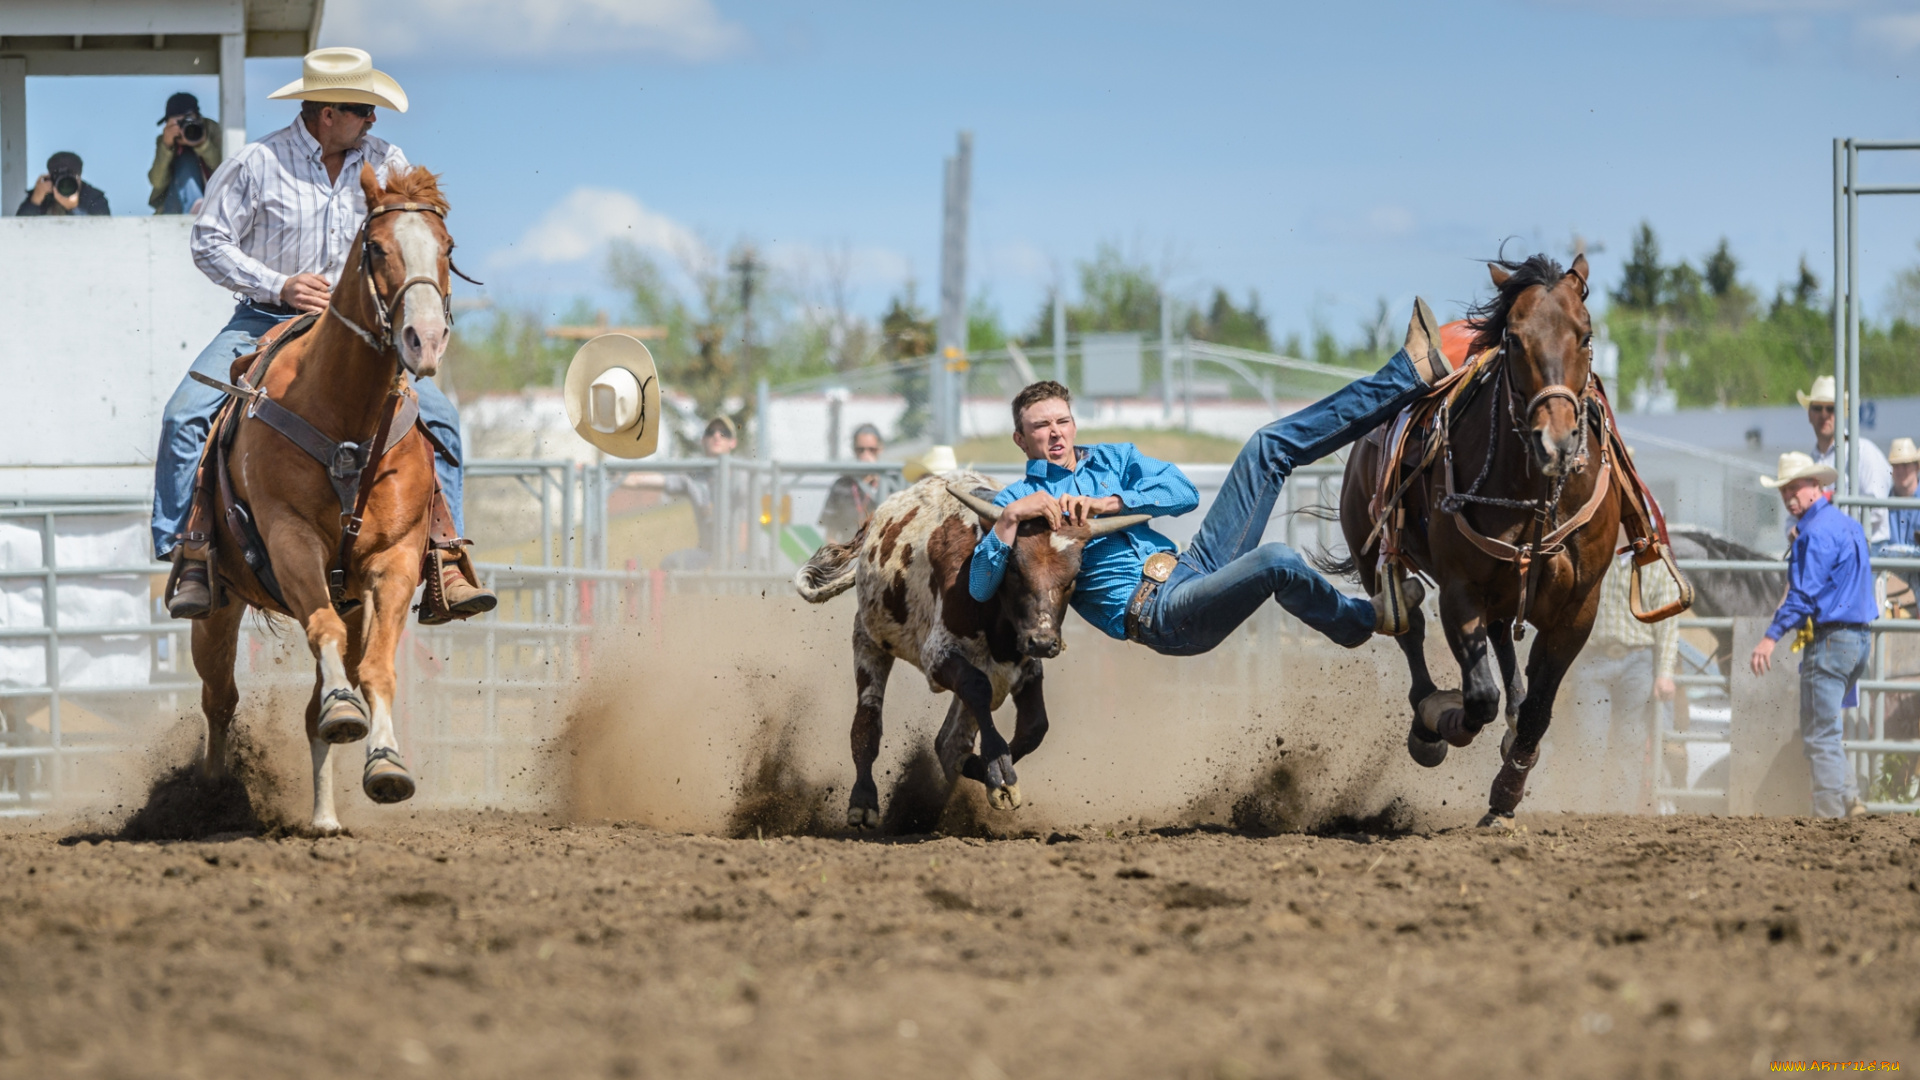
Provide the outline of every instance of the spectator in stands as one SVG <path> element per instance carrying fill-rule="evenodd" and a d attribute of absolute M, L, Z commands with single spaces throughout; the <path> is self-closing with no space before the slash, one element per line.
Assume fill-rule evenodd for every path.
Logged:
<path fill-rule="evenodd" d="M 1809 421 L 1815 436 L 1815 447 L 1811 456 L 1814 463 L 1834 468 L 1837 477 L 1836 445 L 1835 382 L 1833 376 L 1822 376 L 1815 379 L 1810 393 L 1795 392 L 1800 402 L 1808 411 Z M 1860 460 L 1858 464 L 1859 494 L 1871 497 L 1885 497 L 1891 492 L 1892 472 L 1887 458 L 1872 440 L 1861 437 L 1858 441 Z M 1869 514 L 1867 533 L 1869 541 L 1876 544 L 1888 540 L 1887 510 L 1875 507 Z M 1827 485 L 1830 492 L 1836 479 Z"/>
<path fill-rule="evenodd" d="M 1920 508 L 1891 509 L 1887 514 L 1888 538 L 1872 546 L 1875 557 L 1920 558 Z M 1920 451 L 1912 438 L 1897 438 L 1892 442 L 1888 455 L 1892 476 L 1892 495 L 1903 498 L 1913 498 L 1920 487 Z M 1899 576 L 1909 587 L 1908 606 L 1920 595 L 1920 571 L 1898 571 Z"/>
<path fill-rule="evenodd" d="M 148 175 L 152 189 L 149 204 L 157 214 L 196 214 L 207 182 L 222 161 L 221 132 L 218 123 L 200 116 L 198 99 L 193 94 L 181 92 L 169 96 L 161 123 L 163 129 L 156 138 L 155 159 Z"/>
<path fill-rule="evenodd" d="M 1798 519 L 1798 530 L 1789 557 L 1789 590 L 1765 636 L 1750 655 L 1750 668 L 1756 676 L 1767 673 L 1777 641 L 1786 634 L 1796 634 L 1807 643 L 1801 664 L 1800 719 L 1803 746 L 1811 764 L 1813 811 L 1820 817 L 1856 816 L 1868 812 L 1859 800 L 1852 770 L 1843 748 L 1842 711 L 1866 669 L 1871 651 L 1870 622 L 1878 615 L 1865 533 L 1857 521 L 1829 502 L 1823 491 L 1837 480 L 1835 470 L 1795 451 L 1781 455 L 1777 477 L 1760 477 L 1763 485 L 1777 490 L 1789 513 Z"/>
<path fill-rule="evenodd" d="M 1651 762 L 1657 749 L 1653 739 L 1658 703 L 1674 699 L 1678 643 L 1677 621 L 1670 619 L 1649 625 L 1634 619 L 1629 602 L 1632 556 L 1620 555 L 1603 581 L 1600 602 L 1589 640 L 1571 673 L 1577 711 L 1554 771 L 1584 805 L 1579 808 L 1596 812 L 1646 813 L 1654 810 Z M 1650 608 L 1665 604 L 1677 595 L 1677 586 L 1657 567 L 1642 576 L 1643 601 Z M 1590 778 L 1592 783 L 1566 783 L 1575 776 Z"/>
<path fill-rule="evenodd" d="M 819 522 L 829 542 L 849 541 L 871 517 L 876 507 L 900 487 L 892 474 L 874 473 L 863 476 L 843 475 L 835 480 L 829 492 Z M 856 460 L 868 463 L 877 462 L 884 446 L 878 427 L 870 423 L 863 423 L 852 434 L 852 450 Z"/>
<path fill-rule="evenodd" d="M 82 158 L 71 152 L 63 151 L 53 154 L 48 160 L 46 173 L 39 177 L 34 187 L 16 211 L 16 216 L 111 216 L 106 194 L 82 180 Z"/>

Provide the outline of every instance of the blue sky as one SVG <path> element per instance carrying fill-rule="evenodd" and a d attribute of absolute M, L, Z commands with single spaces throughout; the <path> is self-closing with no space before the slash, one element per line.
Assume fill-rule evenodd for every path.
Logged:
<path fill-rule="evenodd" d="M 857 311 L 872 316 L 911 274 L 927 299 L 936 291 L 941 164 L 962 127 L 975 135 L 970 281 L 1017 327 L 1027 326 L 1053 278 L 1109 240 L 1163 269 L 1175 293 L 1199 301 L 1216 285 L 1259 292 L 1278 337 L 1321 322 L 1348 338 L 1383 296 L 1400 315 L 1417 291 L 1450 317 L 1485 288 L 1478 256 L 1544 250 L 1564 258 L 1575 232 L 1606 249 L 1594 258 L 1596 280 L 1613 285 L 1636 222 L 1651 220 L 1668 255 L 1700 258 L 1724 235 L 1763 294 L 1790 277 L 1803 253 L 1825 283 L 1831 276 L 1831 138 L 1914 138 L 1920 6 L 1876 0 L 1683 0 L 1576 3 L 1476 0 L 1442 3 L 743 3 L 730 0 L 329 0 L 323 41 L 362 45 L 409 90 L 412 112 L 382 115 L 377 131 L 444 176 L 464 264 L 504 302 L 557 312 L 584 294 L 605 303 L 605 241 L 627 236 L 662 253 L 752 238 L 817 295 L 836 252 Z M 179 87 L 215 101 L 213 79 L 31 79 L 29 154 L 77 149 L 120 213 L 145 212 L 145 172 L 161 101 Z M 1920 260 L 1920 198 L 1871 205 L 1862 230 L 1863 296 L 1877 304 L 1895 270 Z M 297 74 L 298 60 L 250 61 L 248 131 L 255 137 L 289 121 L 294 109 L 265 95 Z M 1872 179 L 1920 179 L 1920 155 L 1873 164 Z"/>

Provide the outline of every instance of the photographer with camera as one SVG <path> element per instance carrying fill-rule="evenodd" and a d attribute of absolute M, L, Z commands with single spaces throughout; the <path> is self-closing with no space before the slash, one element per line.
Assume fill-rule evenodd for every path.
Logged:
<path fill-rule="evenodd" d="M 206 183 L 222 160 L 222 139 L 219 124 L 201 116 L 197 99 L 192 93 L 179 92 L 170 96 L 166 104 L 165 115 L 159 122 L 164 127 L 156 139 L 156 154 L 149 175 L 152 192 L 148 203 L 158 214 L 193 214 L 204 194 Z"/>
<path fill-rule="evenodd" d="M 82 181 L 82 160 L 76 153 L 61 151 L 48 158 L 46 173 L 39 177 L 34 187 L 16 211 L 16 216 L 111 216 L 105 193 Z"/>

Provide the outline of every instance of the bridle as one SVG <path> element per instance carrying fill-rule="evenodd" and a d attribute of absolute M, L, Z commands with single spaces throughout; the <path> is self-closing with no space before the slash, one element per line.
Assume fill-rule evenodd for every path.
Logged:
<path fill-rule="evenodd" d="M 380 353 L 397 350 L 392 314 L 412 288 L 423 285 L 433 289 L 442 302 L 443 313 L 450 331 L 454 323 L 449 292 L 438 276 L 417 273 L 406 278 L 395 291 L 390 302 L 381 297 L 375 285 L 371 267 L 372 253 L 371 226 L 376 218 L 389 213 L 426 213 L 444 220 L 444 212 L 433 204 L 408 201 L 403 203 L 387 204 L 370 209 L 357 238 L 360 249 L 360 264 L 369 300 L 375 312 L 378 335 L 357 323 L 341 311 L 337 305 L 329 304 L 327 310 L 371 348 Z M 450 272 L 476 285 L 484 284 L 461 272 L 448 256 Z"/>

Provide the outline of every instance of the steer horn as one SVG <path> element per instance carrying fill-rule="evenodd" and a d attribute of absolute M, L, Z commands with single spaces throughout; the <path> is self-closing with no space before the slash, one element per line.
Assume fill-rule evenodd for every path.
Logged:
<path fill-rule="evenodd" d="M 1090 539 L 1097 538 L 1149 521 L 1152 516 L 1147 514 L 1129 514 L 1096 518 L 1090 522 Z"/>
<path fill-rule="evenodd" d="M 989 524 L 996 521 L 1001 512 L 1001 508 L 954 484 L 948 483 L 947 488 L 950 493 Z"/>

